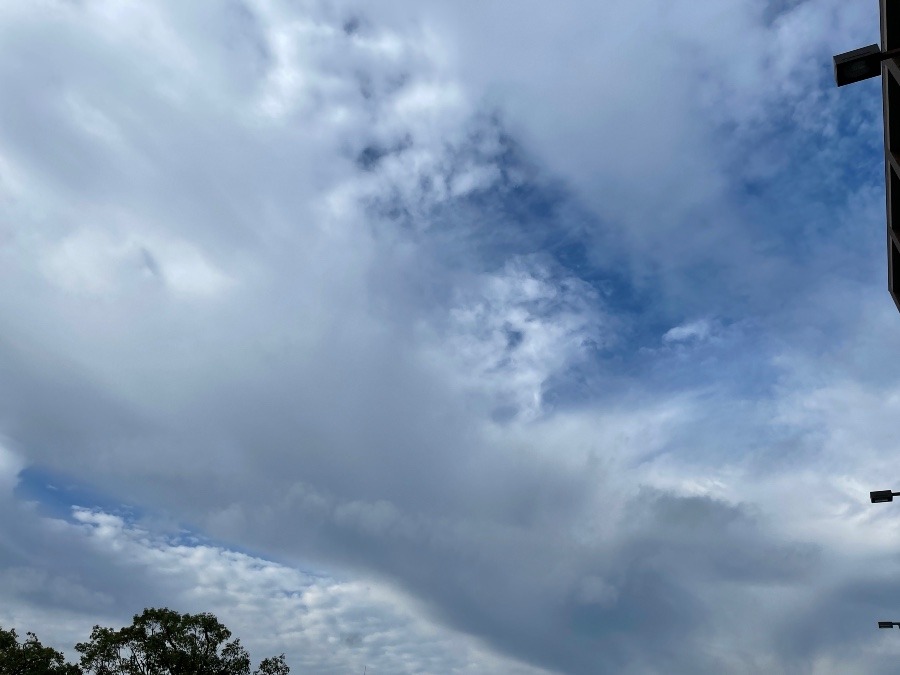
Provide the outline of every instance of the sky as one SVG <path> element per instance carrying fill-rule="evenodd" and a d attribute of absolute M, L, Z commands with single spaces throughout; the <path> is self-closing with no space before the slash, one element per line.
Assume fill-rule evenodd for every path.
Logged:
<path fill-rule="evenodd" d="M 875 628 L 878 620 L 900 620 L 900 511 L 871 503 L 867 492 L 900 486 L 900 362 L 895 358 L 900 317 L 886 290 L 883 136 L 879 79 L 836 89 L 831 56 L 879 41 L 878 3 L 811 0 L 470 1 L 398 0 L 0 1 L 0 625 L 34 633 L 72 659 L 93 625 L 124 626 L 146 606 L 216 614 L 257 660 L 283 651 L 294 673 L 698 674 L 703 673 L 896 673 L 900 635 Z"/>

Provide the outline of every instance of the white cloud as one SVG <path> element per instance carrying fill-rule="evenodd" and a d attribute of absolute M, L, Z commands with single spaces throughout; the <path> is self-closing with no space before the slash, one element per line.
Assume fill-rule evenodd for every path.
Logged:
<path fill-rule="evenodd" d="M 13 489 L 18 483 L 18 475 L 25 463 L 22 459 L 11 451 L 0 441 L 0 494 L 5 493 L 11 493 Z"/>
<path fill-rule="evenodd" d="M 255 661 L 283 651 L 291 668 L 305 672 L 336 673 L 366 667 L 376 672 L 483 672 L 536 673 L 543 672 L 494 655 L 473 638 L 440 628 L 431 622 L 412 598 L 376 580 L 347 581 L 309 574 L 273 562 L 202 543 L 182 544 L 127 523 L 121 517 L 97 511 L 75 508 L 72 525 L 57 523 L 78 538 L 79 546 L 95 550 L 106 567 L 126 569 L 134 584 L 145 584 L 156 592 L 151 601 L 184 612 L 211 611 L 241 639 Z M 103 624 L 116 628 L 127 623 L 141 608 L 127 608 L 103 591 L 92 590 L 35 566 L 1 569 L 3 608 L 0 612 L 0 625 L 37 631 L 43 641 L 65 651 L 75 661 L 74 640 L 86 640 L 90 631 L 88 607 L 102 606 Z M 86 608 L 68 619 L 71 626 L 65 630 L 57 623 L 61 604 Z M 48 605 L 39 610 L 27 601 L 36 591 L 47 597 Z M 44 527 L 44 523 L 33 521 L 31 526 Z"/>
<path fill-rule="evenodd" d="M 689 341 L 693 339 L 700 341 L 707 339 L 710 335 L 712 328 L 711 322 L 707 319 L 698 319 L 698 320 L 685 323 L 670 329 L 664 334 L 662 338 L 663 342 L 680 342 Z"/>
<path fill-rule="evenodd" d="M 476 393 L 480 403 L 509 410 L 511 415 L 531 420 L 542 412 L 543 387 L 549 378 L 585 358 L 591 346 L 600 347 L 614 339 L 604 317 L 597 293 L 587 285 L 574 278 L 555 279 L 538 261 L 513 260 L 497 273 L 483 277 L 470 291 L 460 293 L 460 297 L 450 311 L 439 335 L 427 335 L 433 328 L 428 324 L 422 323 L 424 355 L 432 365 L 445 371 L 443 376 Z"/>
<path fill-rule="evenodd" d="M 122 234 L 98 228 L 78 230 L 55 245 L 45 255 L 40 265 L 48 279 L 66 291 L 96 295 L 119 294 L 133 286 L 137 280 L 150 278 L 163 285 L 177 297 L 214 297 L 227 289 L 235 282 L 208 262 L 196 248 L 183 241 L 160 239 L 158 235 L 134 233 Z"/>

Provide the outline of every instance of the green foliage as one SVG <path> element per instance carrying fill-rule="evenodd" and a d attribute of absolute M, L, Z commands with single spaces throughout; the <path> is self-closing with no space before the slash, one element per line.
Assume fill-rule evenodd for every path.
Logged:
<path fill-rule="evenodd" d="M 14 629 L 5 630 L 0 626 L 0 675 L 80 675 L 81 671 L 78 666 L 66 663 L 62 653 L 49 647 L 44 647 L 39 641 L 34 633 L 29 632 L 25 641 L 21 645 L 18 641 L 18 635 Z"/>
<path fill-rule="evenodd" d="M 132 625 L 116 630 L 95 625 L 87 642 L 77 644 L 75 648 L 81 655 L 81 667 L 66 663 L 62 653 L 41 644 L 32 632 L 21 645 L 15 630 L 0 629 L 0 675 L 250 675 L 250 658 L 238 639 L 230 640 L 232 633 L 211 614 L 181 614 L 172 610 L 150 608 L 134 616 Z M 252 675 L 289 675 L 290 671 L 282 655 L 264 659 Z"/>
<path fill-rule="evenodd" d="M 289 675 L 290 670 L 285 661 L 284 653 L 276 657 L 270 657 L 263 659 L 258 668 L 253 675 Z"/>
<path fill-rule="evenodd" d="M 75 648 L 81 655 L 81 666 L 85 672 L 95 675 L 250 675 L 250 658 L 238 639 L 229 642 L 232 633 L 211 614 L 181 614 L 172 610 L 150 608 L 135 616 L 132 625 L 116 630 L 95 626 L 88 642 L 76 644 Z M 254 675 L 288 675 L 289 670 L 282 655 L 264 660 Z"/>

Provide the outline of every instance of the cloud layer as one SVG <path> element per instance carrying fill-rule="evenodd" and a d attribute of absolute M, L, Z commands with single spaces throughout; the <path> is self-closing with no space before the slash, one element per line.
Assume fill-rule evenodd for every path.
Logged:
<path fill-rule="evenodd" d="M 216 612 L 258 656 L 286 651 L 292 666 L 325 673 L 368 666 L 375 672 L 890 672 L 899 650 L 872 626 L 892 611 L 895 516 L 865 505 L 867 490 L 888 487 L 900 371 L 891 359 L 897 316 L 884 288 L 880 105 L 873 82 L 837 92 L 830 81 L 830 56 L 877 37 L 876 13 L 836 2 L 639 2 L 612 8 L 571 0 L 560 5 L 324 2 L 130 3 L 91 0 L 3 6 L 0 15 L 0 170 L 0 487 L 8 516 L 0 521 L 0 575 L 8 609 L 0 617 L 65 649 L 93 623 L 121 624 L 147 604 Z"/>

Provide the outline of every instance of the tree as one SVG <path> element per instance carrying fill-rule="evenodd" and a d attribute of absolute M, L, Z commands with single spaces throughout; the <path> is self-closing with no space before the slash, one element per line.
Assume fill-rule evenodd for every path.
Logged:
<path fill-rule="evenodd" d="M 44 647 L 33 632 L 28 632 L 26 640 L 20 644 L 15 629 L 5 630 L 0 626 L 0 675 L 81 675 L 80 667 L 65 662 L 64 655 L 60 652 L 49 647 Z"/>
<path fill-rule="evenodd" d="M 260 663 L 259 668 L 255 671 L 255 675 L 289 675 L 290 670 L 286 663 L 284 654 L 282 654 L 277 657 L 270 657 L 266 658 Z"/>
<path fill-rule="evenodd" d="M 81 667 L 87 672 L 96 675 L 250 675 L 250 657 L 237 638 L 229 642 L 232 633 L 210 613 L 184 614 L 165 608 L 149 608 L 134 616 L 132 625 L 116 630 L 94 626 L 88 642 L 76 644 L 75 648 L 81 655 Z M 254 675 L 288 675 L 289 670 L 282 655 L 264 660 Z"/>

